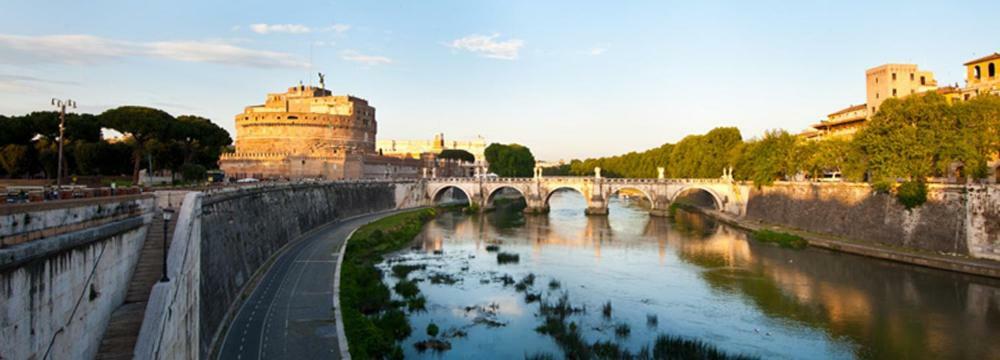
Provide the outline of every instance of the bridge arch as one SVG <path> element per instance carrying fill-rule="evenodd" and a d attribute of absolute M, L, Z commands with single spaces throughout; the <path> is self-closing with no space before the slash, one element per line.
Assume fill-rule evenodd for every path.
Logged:
<path fill-rule="evenodd" d="M 588 201 L 586 193 L 580 188 L 576 186 L 572 185 L 558 185 L 551 188 L 545 193 L 544 200 L 544 205 L 547 209 L 550 205 L 550 200 L 553 194 L 560 191 L 570 190 L 579 194 L 584 198 L 585 202 Z"/>
<path fill-rule="evenodd" d="M 694 192 L 700 192 L 708 194 L 711 197 L 715 210 L 724 211 L 724 198 L 720 196 L 717 192 L 709 187 L 698 185 L 688 185 L 690 186 L 685 186 L 676 191 L 672 196 L 670 200 L 672 204 L 682 196 Z"/>
<path fill-rule="evenodd" d="M 464 194 L 466 198 L 467 203 L 471 206 L 473 202 L 473 198 L 471 192 L 461 186 L 455 185 L 443 185 L 436 188 L 429 192 L 430 195 L 430 199 L 433 204 L 437 204 L 444 193 L 450 189 L 456 189 Z"/>
<path fill-rule="evenodd" d="M 651 206 L 655 207 L 655 198 L 648 190 L 643 188 L 642 186 L 623 185 L 621 186 L 616 186 L 609 189 L 611 193 L 608 195 L 620 194 L 622 190 L 627 190 L 625 191 L 633 190 L 641 193 Z"/>
<path fill-rule="evenodd" d="M 511 189 L 516 190 L 525 201 L 527 202 L 528 196 L 524 190 L 516 186 L 508 185 L 500 185 L 488 190 L 488 194 L 485 198 L 485 203 L 487 207 L 492 207 L 495 196 L 505 189 Z"/>

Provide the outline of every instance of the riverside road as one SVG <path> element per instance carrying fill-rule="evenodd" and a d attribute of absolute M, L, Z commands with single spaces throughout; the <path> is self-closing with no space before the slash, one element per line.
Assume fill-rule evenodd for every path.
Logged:
<path fill-rule="evenodd" d="M 352 231 L 364 224 L 396 212 L 382 213 L 363 216 L 329 225 L 308 234 L 291 245 L 279 255 L 238 311 L 224 337 L 218 359 L 254 359 L 277 358 L 300 359 L 340 359 L 333 301 L 334 274 L 341 246 Z"/>

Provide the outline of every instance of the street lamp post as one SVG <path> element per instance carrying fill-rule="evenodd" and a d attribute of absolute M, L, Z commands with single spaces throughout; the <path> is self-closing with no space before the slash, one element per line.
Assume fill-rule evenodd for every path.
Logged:
<path fill-rule="evenodd" d="M 66 107 L 76 108 L 76 102 L 70 99 L 62 100 L 53 98 L 51 101 L 52 105 L 60 109 L 60 113 L 58 154 L 57 175 L 56 173 L 57 181 L 57 189 L 61 190 L 62 179 L 63 157 L 65 118 Z"/>
<path fill-rule="evenodd" d="M 174 211 L 171 209 L 164 209 L 162 213 L 163 219 L 163 250 L 162 248 L 163 255 L 162 276 L 159 282 L 165 282 L 169 281 L 167 274 L 167 255 L 168 246 L 167 242 L 168 234 L 168 225 L 172 217 Z"/>

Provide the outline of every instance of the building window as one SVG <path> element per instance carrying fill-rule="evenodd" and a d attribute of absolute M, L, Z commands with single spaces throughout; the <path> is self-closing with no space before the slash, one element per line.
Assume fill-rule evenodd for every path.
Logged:
<path fill-rule="evenodd" d="M 915 90 L 911 89 L 910 95 L 911 94 L 915 94 Z"/>
<path fill-rule="evenodd" d="M 875 95 L 876 99 L 879 99 L 879 93 L 876 93 L 876 97 Z"/>
<path fill-rule="evenodd" d="M 897 73 L 892 73 L 892 80 L 895 81 L 897 79 L 896 74 Z"/>
<path fill-rule="evenodd" d="M 915 75 L 912 73 L 910 73 L 910 79 L 912 82 L 915 78 Z"/>
<path fill-rule="evenodd" d="M 922 85 L 926 85 L 926 80 L 925 76 L 921 76 L 920 79 L 920 84 Z"/>
<path fill-rule="evenodd" d="M 875 83 L 878 84 L 879 82 L 879 81 L 878 77 L 875 77 Z"/>
<path fill-rule="evenodd" d="M 974 67 L 974 71 L 973 71 L 975 80 L 976 79 L 980 79 L 981 77 L 981 72 L 980 65 L 979 67 L 978 65 Z"/>
<path fill-rule="evenodd" d="M 988 77 L 992 78 L 996 76 L 996 68 L 994 63 L 990 63 L 988 66 L 988 71 L 987 69 Z"/>
<path fill-rule="evenodd" d="M 893 88 L 895 89 L 892 89 L 892 95 L 893 97 L 897 96 L 897 89 Z"/>

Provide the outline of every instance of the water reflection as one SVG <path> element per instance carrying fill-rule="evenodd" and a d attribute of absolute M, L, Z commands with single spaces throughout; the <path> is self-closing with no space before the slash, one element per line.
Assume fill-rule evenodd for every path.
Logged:
<path fill-rule="evenodd" d="M 498 357 L 521 357 L 539 350 L 559 355 L 559 349 L 551 340 L 534 332 L 536 305 L 527 303 L 511 288 L 486 280 L 504 273 L 519 278 L 530 272 L 539 276 L 538 285 L 557 278 L 564 289 L 542 292 L 550 297 L 565 289 L 576 302 L 593 310 L 606 301 L 616 304 L 614 320 L 604 320 L 593 311 L 577 319 L 588 341 L 611 340 L 635 350 L 649 343 L 657 332 L 699 338 L 730 352 L 789 358 L 997 358 L 1000 350 L 1000 281 L 915 267 L 815 249 L 790 250 L 748 241 L 744 233 L 701 216 L 680 212 L 673 221 L 649 217 L 644 210 L 627 202 L 612 201 L 610 216 L 583 216 L 583 199 L 569 192 L 552 198 L 552 212 L 546 216 L 524 216 L 516 211 L 498 211 L 484 216 L 446 215 L 429 224 L 419 238 L 424 251 L 401 255 L 405 260 L 431 263 L 430 269 L 459 273 L 464 281 L 455 285 L 420 284 L 428 300 L 428 311 L 410 315 L 416 331 L 407 344 L 417 341 L 428 322 L 469 329 L 469 337 L 453 340 L 454 349 L 442 354 L 418 353 L 407 345 L 407 356 L 467 357 L 487 351 Z M 466 307 L 497 303 L 500 328 L 475 327 Z M 501 244 L 501 249 L 522 256 L 519 265 L 497 265 L 493 254 L 485 251 L 485 244 Z M 610 321 L 632 323 L 634 332 L 623 340 L 608 331 Z M 647 314 L 657 314 L 659 326 L 639 332 Z M 432 250 L 444 251 L 442 256 L 432 256 Z"/>

